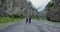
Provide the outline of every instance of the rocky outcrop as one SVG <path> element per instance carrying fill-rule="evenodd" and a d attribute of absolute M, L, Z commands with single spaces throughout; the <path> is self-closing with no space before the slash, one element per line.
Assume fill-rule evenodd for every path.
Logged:
<path fill-rule="evenodd" d="M 0 0 L 1 4 L 0 2 L 0 15 L 2 16 L 6 15 L 12 10 L 13 0 Z"/>
<path fill-rule="evenodd" d="M 54 5 L 51 7 L 47 13 L 46 19 L 47 18 L 49 20 L 56 21 L 60 21 L 60 0 L 53 0 Z"/>
<path fill-rule="evenodd" d="M 21 15 L 25 10 L 28 10 L 27 8 L 29 7 L 29 3 L 27 2 L 27 0 L 0 0 L 0 16 L 5 16 L 5 15 Z M 32 5 L 30 5 L 31 7 L 29 10 L 31 10 L 31 8 L 33 8 Z M 28 7 L 27 6 L 28 6 Z"/>

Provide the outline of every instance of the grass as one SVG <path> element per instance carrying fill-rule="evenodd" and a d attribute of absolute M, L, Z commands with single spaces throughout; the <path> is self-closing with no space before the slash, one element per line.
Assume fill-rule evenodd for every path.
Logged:
<path fill-rule="evenodd" d="M 21 22 L 22 19 L 23 21 L 23 18 L 22 17 L 18 18 L 6 17 L 0 17 L 0 28 L 2 28 L 8 25 L 18 23 L 16 22 Z M 39 20 L 41 22 L 47 23 L 53 25 L 60 25 L 60 22 L 54 22 L 46 20 L 44 17 L 37 17 L 32 19 Z"/>
<path fill-rule="evenodd" d="M 0 17 L 0 28 L 1 28 L 8 25 L 19 22 L 24 19 L 22 18 L 18 18 L 6 17 Z"/>
<path fill-rule="evenodd" d="M 46 20 L 46 18 L 42 17 L 35 17 L 37 18 L 32 18 L 41 22 L 47 23 L 53 25 L 59 25 L 60 27 L 60 22 L 55 22 Z"/>

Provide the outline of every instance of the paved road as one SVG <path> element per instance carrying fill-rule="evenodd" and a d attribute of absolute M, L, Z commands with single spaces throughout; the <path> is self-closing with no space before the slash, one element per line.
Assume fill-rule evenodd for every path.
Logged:
<path fill-rule="evenodd" d="M 60 26 L 52 25 L 51 25 L 48 23 L 46 23 L 40 22 L 36 20 L 32 20 L 32 23 L 25 23 L 25 20 L 23 21 L 22 22 L 10 25 L 1 29 L 0 28 L 0 32 L 60 32 Z"/>

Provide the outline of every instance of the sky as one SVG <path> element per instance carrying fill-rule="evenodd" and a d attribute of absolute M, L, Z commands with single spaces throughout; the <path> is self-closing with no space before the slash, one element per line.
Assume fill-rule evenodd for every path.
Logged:
<path fill-rule="evenodd" d="M 32 5 L 37 9 L 38 9 L 38 12 L 42 11 L 51 0 L 28 0 L 31 1 Z"/>

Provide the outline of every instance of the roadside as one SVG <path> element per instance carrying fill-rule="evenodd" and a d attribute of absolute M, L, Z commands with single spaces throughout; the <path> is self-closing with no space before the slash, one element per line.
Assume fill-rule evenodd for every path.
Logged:
<path fill-rule="evenodd" d="M 50 24 L 51 25 L 55 25 L 60 26 L 60 22 L 49 21 L 45 19 L 47 18 L 41 18 L 43 17 L 37 19 L 36 17 L 34 20 L 37 20 L 41 22 L 42 23 Z"/>
<path fill-rule="evenodd" d="M 17 23 L 18 22 L 22 22 L 20 21 L 24 19 L 22 18 L 15 18 L 3 17 L 4 18 L 0 18 L 0 29 L 6 26 Z"/>
<path fill-rule="evenodd" d="M 52 25 L 48 23 L 43 21 L 43 23 L 41 20 L 41 22 L 37 20 L 33 20 L 32 18 L 32 23 L 29 23 L 21 22 L 7 26 L 2 29 L 0 29 L 0 32 L 60 32 L 60 26 L 58 26 Z M 25 21 L 24 19 L 23 21 Z"/>
<path fill-rule="evenodd" d="M 24 19 L 18 18 L 5 18 L 5 20 L 4 19 L 3 17 L 2 19 L 0 18 L 0 28 L 2 28 L 9 25 L 15 24 L 22 21 Z M 49 25 L 53 25 L 60 26 L 60 22 L 55 22 L 49 21 L 44 18 L 38 18 L 40 19 L 33 18 L 33 20 L 37 20 L 41 22 L 42 23 L 48 24 Z M 1 22 L 1 20 L 3 20 L 5 21 L 3 22 Z"/>

